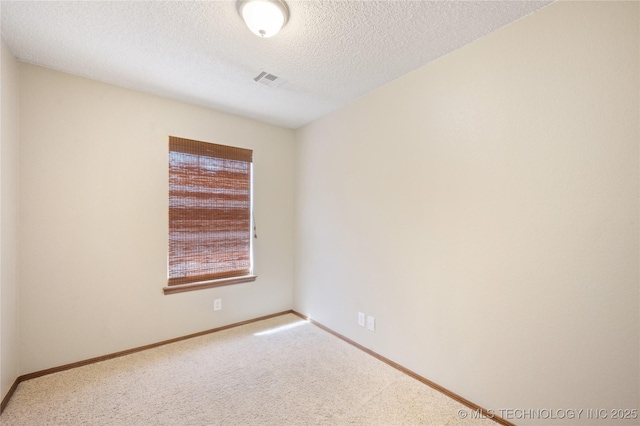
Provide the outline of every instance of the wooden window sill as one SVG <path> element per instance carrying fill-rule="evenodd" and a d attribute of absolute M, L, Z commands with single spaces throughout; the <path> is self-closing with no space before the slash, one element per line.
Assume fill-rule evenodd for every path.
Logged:
<path fill-rule="evenodd" d="M 183 292 L 198 290 L 217 287 L 241 283 L 252 282 L 256 280 L 257 276 L 255 275 L 245 275 L 247 276 L 234 277 L 193 283 L 183 284 L 178 284 L 164 287 L 163 290 L 165 295 Z"/>

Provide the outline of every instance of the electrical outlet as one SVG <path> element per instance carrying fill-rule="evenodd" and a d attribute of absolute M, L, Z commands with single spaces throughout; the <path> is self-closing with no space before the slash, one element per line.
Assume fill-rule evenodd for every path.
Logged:
<path fill-rule="evenodd" d="M 218 311 L 222 309 L 222 299 L 215 299 L 214 302 L 214 311 Z"/>
<path fill-rule="evenodd" d="M 367 329 L 373 332 L 375 331 L 375 318 L 371 316 L 367 316 Z"/>
<path fill-rule="evenodd" d="M 358 312 L 358 325 L 362 327 L 365 327 L 365 314 L 361 312 Z"/>

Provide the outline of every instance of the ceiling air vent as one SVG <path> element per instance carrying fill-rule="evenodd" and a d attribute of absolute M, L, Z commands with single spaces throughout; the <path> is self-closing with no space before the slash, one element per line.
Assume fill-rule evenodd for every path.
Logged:
<path fill-rule="evenodd" d="M 270 87 L 276 87 L 280 85 L 284 80 L 272 74 L 263 71 L 259 75 L 254 78 L 254 81 L 260 84 Z"/>

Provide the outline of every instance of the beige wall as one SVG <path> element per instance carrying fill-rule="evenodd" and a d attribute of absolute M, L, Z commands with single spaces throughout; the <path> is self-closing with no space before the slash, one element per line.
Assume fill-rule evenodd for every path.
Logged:
<path fill-rule="evenodd" d="M 409 74 L 296 132 L 296 213 L 295 308 L 333 329 L 488 409 L 639 408 L 639 91 L 639 2 L 558 2 Z M 357 311 L 374 316 L 378 322 L 375 334 L 357 326 Z M 544 424 L 545 421 L 511 418 L 517 424 Z M 574 420 L 549 420 L 549 424 L 577 424 Z M 579 424 L 603 424 L 607 421 L 586 421 L 586 411 Z"/>
<path fill-rule="evenodd" d="M 17 179 L 18 121 L 17 109 L 18 99 L 18 73 L 17 62 L 2 40 L 0 57 L 1 67 L 1 81 L 0 86 L 1 98 L 0 111 L 1 115 L 0 140 L 0 401 L 5 396 L 18 375 L 17 305 Z"/>
<path fill-rule="evenodd" d="M 293 131 L 177 102 L 30 65 L 20 64 L 20 192 L 19 299 L 20 370 L 23 374 L 290 309 L 292 305 L 293 189 Z M 255 210 L 259 237 L 255 242 L 256 282 L 165 296 L 168 207 L 168 135 L 248 148 L 254 150 Z M 214 298 L 223 298 L 223 311 L 213 312 Z"/>

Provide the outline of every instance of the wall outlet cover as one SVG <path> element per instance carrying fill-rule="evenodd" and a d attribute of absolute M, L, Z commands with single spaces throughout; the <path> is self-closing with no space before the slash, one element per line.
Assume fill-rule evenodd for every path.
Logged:
<path fill-rule="evenodd" d="M 367 326 L 368 330 L 373 331 L 371 332 L 375 331 L 375 318 L 371 316 L 367 316 Z"/>

